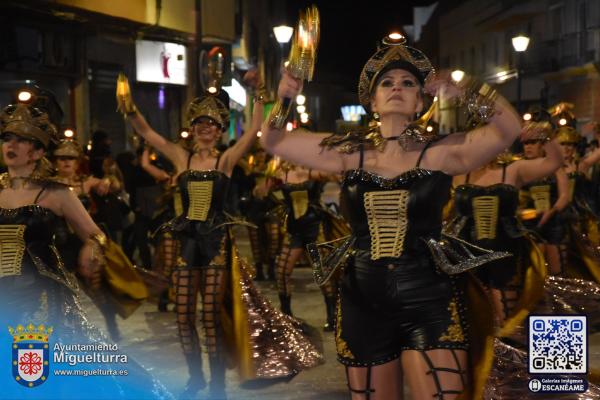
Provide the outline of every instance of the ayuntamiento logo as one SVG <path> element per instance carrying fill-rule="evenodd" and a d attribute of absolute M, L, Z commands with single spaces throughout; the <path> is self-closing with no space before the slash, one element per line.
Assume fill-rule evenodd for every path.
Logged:
<path fill-rule="evenodd" d="M 43 324 L 36 327 L 30 323 L 26 328 L 21 325 L 17 326 L 16 330 L 9 326 L 9 332 L 13 336 L 12 351 L 12 374 L 15 380 L 22 385 L 30 388 L 38 386 L 45 382 L 49 375 L 49 360 L 50 362 L 48 340 L 53 331 L 52 327 L 46 328 Z"/>

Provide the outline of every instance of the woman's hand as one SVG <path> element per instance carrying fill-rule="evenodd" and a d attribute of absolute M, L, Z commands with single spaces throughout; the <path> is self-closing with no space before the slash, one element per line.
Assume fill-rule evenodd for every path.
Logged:
<path fill-rule="evenodd" d="M 284 70 L 278 88 L 278 97 L 282 99 L 286 98 L 289 99 L 295 99 L 297 95 L 301 93 L 303 85 L 303 80 L 294 77 L 286 70 Z"/>
<path fill-rule="evenodd" d="M 99 289 L 101 282 L 101 274 L 102 268 L 105 262 L 104 257 L 99 245 L 88 239 L 81 248 L 79 255 L 79 262 L 78 271 L 88 285 L 92 289 Z"/>
<path fill-rule="evenodd" d="M 557 211 L 556 210 L 552 208 L 548 210 L 543 212 L 542 216 L 538 224 L 537 223 L 537 227 L 541 227 L 545 225 L 555 213 Z"/>
<path fill-rule="evenodd" d="M 256 90 L 260 85 L 262 83 L 257 69 L 255 68 L 249 70 L 244 74 L 243 78 L 243 82 L 247 85 L 251 87 Z"/>
<path fill-rule="evenodd" d="M 439 96 L 445 99 L 453 98 L 462 95 L 464 88 L 464 82 L 470 78 L 465 76 L 458 82 L 453 79 L 451 71 L 447 70 L 442 70 L 435 73 L 431 77 L 427 77 L 424 88 L 424 92 L 433 96 Z"/>

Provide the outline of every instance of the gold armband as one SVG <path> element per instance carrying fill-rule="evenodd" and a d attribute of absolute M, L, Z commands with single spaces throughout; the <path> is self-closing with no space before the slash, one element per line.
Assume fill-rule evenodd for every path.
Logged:
<path fill-rule="evenodd" d="M 469 113 L 468 124 L 475 126 L 488 123 L 496 112 L 496 101 L 498 94 L 492 87 L 473 78 L 469 78 L 465 86 L 463 94 L 459 99 L 459 104 L 466 107 Z"/>

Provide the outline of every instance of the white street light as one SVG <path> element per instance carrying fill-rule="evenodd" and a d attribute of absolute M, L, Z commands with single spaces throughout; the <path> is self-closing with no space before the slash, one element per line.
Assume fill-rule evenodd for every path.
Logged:
<path fill-rule="evenodd" d="M 304 105 L 306 101 L 306 97 L 304 95 L 300 94 L 298 96 L 297 94 L 296 101 L 297 105 Z"/>
<path fill-rule="evenodd" d="M 566 125 L 567 124 L 567 120 L 565 118 L 561 118 L 559 121 L 559 125 L 562 126 Z"/>
<path fill-rule="evenodd" d="M 281 25 L 273 28 L 273 31 L 275 35 L 276 39 L 280 44 L 284 44 L 289 42 L 293 33 L 293 28 L 285 25 Z"/>
<path fill-rule="evenodd" d="M 17 96 L 19 101 L 24 103 L 29 102 L 32 98 L 33 96 L 31 92 L 26 90 L 23 90 L 19 92 Z"/>
<path fill-rule="evenodd" d="M 518 36 L 512 38 L 512 44 L 515 51 L 519 52 L 523 52 L 527 50 L 530 40 L 530 38 L 526 36 L 522 35 L 518 35 Z"/>
<path fill-rule="evenodd" d="M 525 113 L 523 116 L 523 120 L 528 121 L 530 121 L 532 118 L 532 114 L 530 113 Z"/>
<path fill-rule="evenodd" d="M 286 127 L 286 131 L 291 131 L 293 130 L 293 126 L 292 122 L 287 122 Z"/>
<path fill-rule="evenodd" d="M 298 105 L 297 108 L 297 112 L 300 114 L 305 113 L 306 109 L 307 108 L 303 105 Z"/>
<path fill-rule="evenodd" d="M 258 131 L 256 135 L 257 137 L 261 137 L 262 136 L 262 132 L 260 131 Z"/>
<path fill-rule="evenodd" d="M 451 78 L 456 82 L 458 83 L 459 82 L 464 78 L 465 74 L 465 72 L 461 70 L 453 70 L 451 74 Z"/>
<path fill-rule="evenodd" d="M 71 129 L 66 129 L 64 132 L 64 137 L 69 138 L 73 138 L 74 136 L 74 131 Z"/>

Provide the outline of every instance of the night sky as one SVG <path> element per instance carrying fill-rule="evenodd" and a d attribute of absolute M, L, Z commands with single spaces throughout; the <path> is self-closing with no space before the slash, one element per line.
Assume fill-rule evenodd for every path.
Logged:
<path fill-rule="evenodd" d="M 375 51 L 377 42 L 384 36 L 393 31 L 402 31 L 402 26 L 412 24 L 412 7 L 432 4 L 433 0 L 422 1 L 380 0 L 343 1 L 333 0 L 295 0 L 288 2 L 288 25 L 295 26 L 299 11 L 313 4 L 318 6 L 321 17 L 321 36 L 315 76 L 315 81 L 322 81 L 333 82 L 342 84 L 350 90 L 355 90 L 359 74 L 365 62 Z"/>

